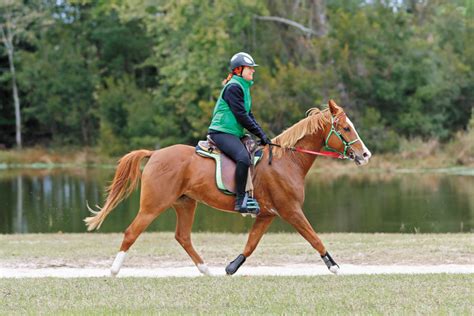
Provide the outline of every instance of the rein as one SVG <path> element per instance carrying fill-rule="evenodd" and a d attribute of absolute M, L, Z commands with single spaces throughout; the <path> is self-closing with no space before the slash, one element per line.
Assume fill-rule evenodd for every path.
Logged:
<path fill-rule="evenodd" d="M 273 143 L 267 145 L 269 145 L 269 163 L 271 166 L 273 155 L 272 148 L 273 146 L 281 148 L 287 150 L 298 152 L 315 155 L 319 156 L 323 156 L 332 158 L 341 159 L 349 159 L 349 158 L 339 153 L 330 151 L 322 151 L 320 152 L 308 150 L 298 147 L 289 147 L 283 148 L 281 145 Z"/>
<path fill-rule="evenodd" d="M 328 135 L 325 140 L 325 144 L 324 148 L 328 151 L 324 151 L 318 152 L 305 149 L 298 147 L 291 147 L 283 148 L 281 145 L 273 143 L 269 143 L 269 165 L 271 165 L 273 156 L 272 147 L 273 146 L 292 151 L 315 155 L 322 156 L 339 159 L 351 159 L 347 155 L 347 150 L 352 147 L 350 146 L 361 139 L 358 138 L 349 142 L 342 137 L 341 133 L 336 130 L 334 117 L 331 116 L 331 129 Z M 344 151 L 340 152 L 332 148 L 328 145 L 329 139 L 334 133 L 344 145 Z"/>

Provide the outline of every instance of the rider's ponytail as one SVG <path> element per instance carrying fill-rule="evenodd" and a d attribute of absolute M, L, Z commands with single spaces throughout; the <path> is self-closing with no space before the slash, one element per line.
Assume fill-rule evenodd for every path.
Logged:
<path fill-rule="evenodd" d="M 224 85 L 228 83 L 231 79 L 233 75 L 236 75 L 241 76 L 241 75 L 243 71 L 243 67 L 241 66 L 235 68 L 228 74 L 227 78 L 222 81 L 222 85 Z"/>
<path fill-rule="evenodd" d="M 225 85 L 229 82 L 233 75 L 233 73 L 229 73 L 227 77 L 222 81 L 222 85 Z"/>

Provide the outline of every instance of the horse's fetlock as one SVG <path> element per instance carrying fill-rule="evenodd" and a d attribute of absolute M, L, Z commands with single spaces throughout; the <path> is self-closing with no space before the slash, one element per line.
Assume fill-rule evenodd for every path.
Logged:
<path fill-rule="evenodd" d="M 324 255 L 326 253 L 326 249 L 322 241 L 321 240 L 317 240 L 314 245 L 314 247 L 318 252 L 320 255 Z"/>
<path fill-rule="evenodd" d="M 123 251 L 127 251 L 133 243 L 134 242 L 136 238 L 133 234 L 132 230 L 129 228 L 125 231 L 121 249 L 119 250 Z"/>

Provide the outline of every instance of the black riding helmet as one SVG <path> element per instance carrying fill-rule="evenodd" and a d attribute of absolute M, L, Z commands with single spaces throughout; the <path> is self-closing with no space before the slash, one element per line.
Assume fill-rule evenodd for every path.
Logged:
<path fill-rule="evenodd" d="M 254 62 L 252 56 L 247 53 L 243 52 L 239 52 L 233 56 L 232 57 L 230 61 L 230 70 L 232 70 L 240 66 L 244 66 L 255 67 L 259 66 Z"/>

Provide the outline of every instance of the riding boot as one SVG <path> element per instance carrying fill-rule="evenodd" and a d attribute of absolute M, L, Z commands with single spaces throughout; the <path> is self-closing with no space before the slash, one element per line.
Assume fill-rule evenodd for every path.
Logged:
<path fill-rule="evenodd" d="M 247 181 L 248 173 L 248 166 L 245 164 L 241 162 L 237 162 L 236 167 L 235 175 L 236 191 L 236 197 L 234 210 L 236 211 L 240 211 L 243 205 L 244 207 L 245 208 L 246 203 L 244 203 L 246 199 L 245 189 Z"/>
<path fill-rule="evenodd" d="M 242 214 L 250 214 L 253 216 L 258 215 L 260 210 L 258 203 L 255 199 L 249 197 L 245 190 L 246 185 L 248 176 L 248 167 L 245 163 L 238 162 L 236 166 L 236 170 L 235 174 L 236 180 L 236 199 L 234 209 L 235 211 L 239 211 Z"/>
<path fill-rule="evenodd" d="M 244 193 L 243 195 L 237 195 L 235 201 L 234 210 L 237 211 L 241 212 L 245 212 L 246 208 L 247 200 L 248 198 L 247 194 Z"/>

